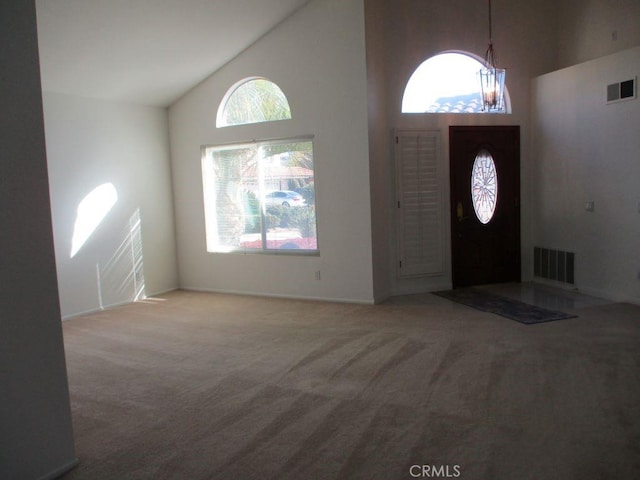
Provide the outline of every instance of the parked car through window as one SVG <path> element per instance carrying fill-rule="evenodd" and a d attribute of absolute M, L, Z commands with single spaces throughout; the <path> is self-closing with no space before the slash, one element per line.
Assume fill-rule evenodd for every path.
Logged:
<path fill-rule="evenodd" d="M 295 206 L 304 206 L 306 202 L 302 196 L 298 193 L 294 191 L 276 191 L 268 193 L 265 197 L 265 206 L 272 206 L 274 205 L 286 207 Z"/>

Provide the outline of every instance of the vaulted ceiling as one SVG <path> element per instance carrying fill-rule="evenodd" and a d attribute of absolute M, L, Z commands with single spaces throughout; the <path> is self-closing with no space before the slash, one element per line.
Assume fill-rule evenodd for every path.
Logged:
<path fill-rule="evenodd" d="M 41 71 L 43 90 L 74 95 L 156 106 L 167 106 L 229 61 L 310 0 L 36 0 Z"/>

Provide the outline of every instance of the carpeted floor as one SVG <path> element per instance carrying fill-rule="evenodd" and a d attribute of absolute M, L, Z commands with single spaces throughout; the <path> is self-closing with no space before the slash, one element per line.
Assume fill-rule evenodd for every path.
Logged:
<path fill-rule="evenodd" d="M 387 480 L 419 478 L 448 478 L 505 480 L 640 479 L 640 307 L 626 304 L 605 304 L 581 308 L 578 318 L 529 326 L 428 295 L 398 298 L 379 306 L 322 303 L 177 291 L 159 298 L 63 322 L 77 454 L 82 463 L 63 480 L 110 480 L 159 479 L 202 480 L 298 479 Z"/>

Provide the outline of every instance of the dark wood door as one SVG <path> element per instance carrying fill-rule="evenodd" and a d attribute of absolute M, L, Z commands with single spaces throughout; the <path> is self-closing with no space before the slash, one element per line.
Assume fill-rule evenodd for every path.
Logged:
<path fill-rule="evenodd" d="M 484 127 L 452 126 L 450 132 L 451 221 L 452 255 L 452 278 L 454 288 L 466 286 L 515 281 L 520 281 L 520 151 L 518 126 L 488 126 Z"/>

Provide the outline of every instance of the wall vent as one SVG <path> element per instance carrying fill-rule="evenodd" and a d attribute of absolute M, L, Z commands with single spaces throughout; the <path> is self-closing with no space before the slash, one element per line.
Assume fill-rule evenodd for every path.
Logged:
<path fill-rule="evenodd" d="M 607 85 L 607 91 L 606 93 L 607 103 L 614 103 L 622 101 L 631 100 L 635 99 L 637 96 L 636 86 L 637 78 L 633 78 L 628 80 Z"/>
<path fill-rule="evenodd" d="M 539 247 L 534 247 L 534 276 L 570 284 L 575 284 L 574 274 L 575 256 L 574 252 L 568 252 Z"/>

